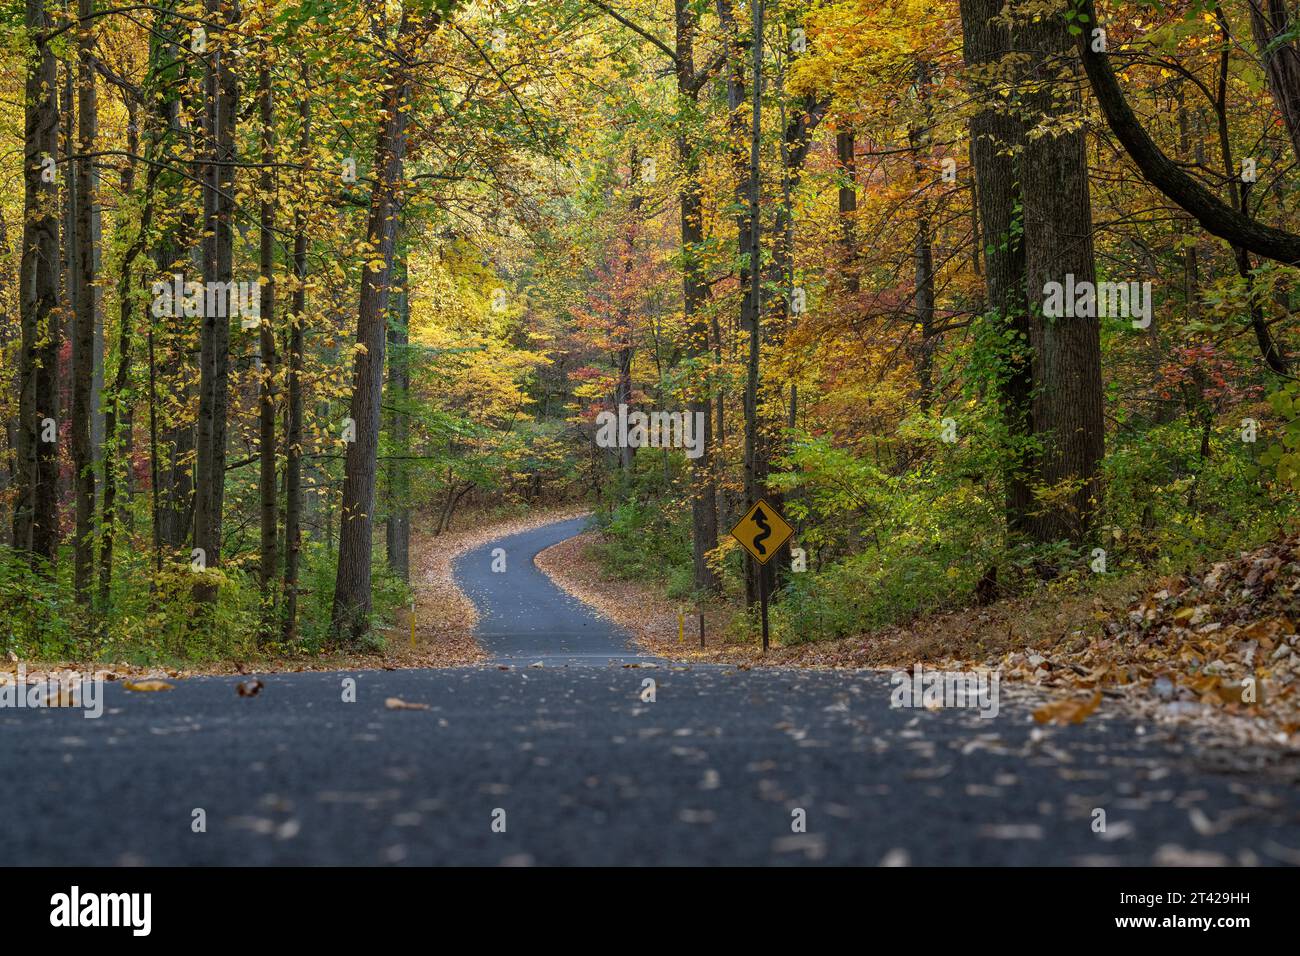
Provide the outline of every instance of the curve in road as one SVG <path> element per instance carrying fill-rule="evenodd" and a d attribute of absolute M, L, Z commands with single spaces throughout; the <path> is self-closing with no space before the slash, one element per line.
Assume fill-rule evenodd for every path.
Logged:
<path fill-rule="evenodd" d="M 538 553 L 585 530 L 590 520 L 589 515 L 548 524 L 492 541 L 457 558 L 453 563 L 454 578 L 478 608 L 479 620 L 475 635 L 483 649 L 498 663 L 542 663 L 548 666 L 642 662 L 652 659 L 640 653 L 626 631 L 558 587 L 533 562 Z"/>

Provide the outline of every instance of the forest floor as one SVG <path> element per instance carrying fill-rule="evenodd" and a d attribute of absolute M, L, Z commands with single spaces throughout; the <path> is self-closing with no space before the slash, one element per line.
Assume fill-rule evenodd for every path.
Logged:
<path fill-rule="evenodd" d="M 705 642 L 701 649 L 696 608 L 668 600 L 654 582 L 617 581 L 604 574 L 592 552 L 596 532 L 587 532 L 541 553 L 535 562 L 565 590 L 597 608 L 633 633 L 647 652 L 678 661 L 732 663 L 743 668 L 758 666 L 912 669 L 915 664 L 946 670 L 994 669 L 1006 680 L 1032 684 L 1054 693 L 1054 702 L 1034 714 L 1042 722 L 1081 722 L 1106 698 L 1124 701 L 1129 709 L 1161 723 L 1192 723 L 1211 730 L 1219 744 L 1300 746 L 1300 563 L 1300 535 L 1283 539 L 1182 576 L 1120 578 L 1085 593 L 1046 593 L 930 615 L 856 637 L 772 647 L 765 656 L 755 638 L 742 634 L 739 603 L 713 602 L 705 606 Z"/>

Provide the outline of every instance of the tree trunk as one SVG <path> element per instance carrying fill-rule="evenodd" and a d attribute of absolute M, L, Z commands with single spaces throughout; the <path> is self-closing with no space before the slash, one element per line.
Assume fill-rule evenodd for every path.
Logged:
<path fill-rule="evenodd" d="M 410 581 L 410 542 L 411 520 L 409 462 L 405 459 L 410 453 L 410 418 L 408 409 L 410 380 L 410 353 L 408 348 L 410 311 L 409 279 L 405 254 L 394 265 L 394 282 L 398 287 L 395 320 L 388 325 L 389 367 L 386 401 L 389 410 L 389 435 L 394 454 L 387 463 L 387 480 L 389 496 L 386 527 L 386 550 L 389 567 L 406 583 Z"/>
<path fill-rule="evenodd" d="M 702 186 L 699 180 L 699 162 L 693 137 L 683 129 L 675 138 L 681 181 L 679 188 L 681 246 L 683 258 L 683 313 L 690 342 L 690 353 L 697 361 L 706 362 L 709 356 L 708 325 L 701 313 L 709 293 L 702 277 L 699 259 L 703 236 Z M 692 512 L 694 581 L 697 591 L 715 591 L 721 586 L 718 577 L 708 565 L 706 555 L 717 546 L 718 532 L 717 489 L 712 442 L 712 419 L 708 389 L 711 376 L 697 375 L 688 405 L 693 421 L 702 423 L 702 454 L 694 460 L 692 487 Z M 675 65 L 679 96 L 688 110 L 693 113 L 698 104 L 698 89 L 693 50 L 696 16 L 688 0 L 674 0 L 676 47 Z"/>
<path fill-rule="evenodd" d="M 208 162 L 204 170 L 204 277 L 206 290 L 232 290 L 233 266 L 233 228 L 235 176 L 235 128 L 237 116 L 237 83 L 232 64 L 235 25 L 239 18 L 237 0 L 205 0 L 205 11 L 210 20 L 230 26 L 215 44 L 210 40 L 206 78 L 206 131 L 211 145 Z M 221 559 L 229 374 L 230 293 L 206 294 L 200 341 L 200 398 L 194 471 L 195 491 L 193 526 L 193 544 L 208 568 L 219 567 Z M 216 587 L 205 583 L 195 588 L 195 599 L 203 603 L 216 602 Z"/>
<path fill-rule="evenodd" d="M 191 350 L 191 334 L 182 315 L 172 315 L 168 327 L 162 329 L 151 314 L 148 318 L 148 337 L 150 393 L 149 407 L 151 446 L 150 458 L 154 531 L 155 567 L 161 571 L 164 549 L 174 553 L 186 544 L 193 485 L 193 461 L 182 468 L 179 463 L 195 446 L 195 426 L 191 420 L 159 425 L 159 370 L 158 355 L 160 343 L 166 368 L 179 368 Z M 159 134 L 171 142 L 200 129 L 182 130 L 182 95 L 165 83 L 160 83 L 152 103 Z M 180 28 L 162 9 L 156 13 L 150 50 L 151 71 L 160 76 L 179 53 L 175 33 Z M 157 238 L 151 253 L 156 274 L 162 280 L 168 279 L 177 265 L 178 250 L 183 246 L 182 224 L 170 222 Z M 183 181 L 176 175 L 164 171 L 159 178 L 168 202 L 183 203 Z M 176 404 L 182 409 L 188 409 L 191 391 L 190 376 L 184 374 L 176 386 Z"/>
<path fill-rule="evenodd" d="M 59 115 L 56 94 L 57 75 L 55 58 L 43 35 L 50 25 L 43 0 L 26 0 L 25 24 L 34 47 L 29 55 L 25 87 L 24 184 L 24 207 L 20 272 L 20 312 L 22 339 L 19 367 L 18 469 L 13 539 L 15 548 L 30 552 L 34 563 L 54 561 L 57 542 L 57 397 L 59 337 L 58 312 L 58 282 L 60 262 L 58 190 L 53 164 L 58 155 Z M 55 424 L 55 441 L 48 441 L 47 422 Z"/>
<path fill-rule="evenodd" d="M 788 117 L 782 109 L 783 123 L 780 158 L 781 201 L 776 210 L 772 263 L 768 283 L 783 289 L 783 294 L 772 297 L 761 340 L 780 349 L 792 322 L 791 302 L 795 293 L 795 225 L 793 196 L 799 186 L 814 132 L 826 114 L 830 100 L 818 100 L 811 95 L 804 95 Z M 758 488 L 772 507 L 779 512 L 784 506 L 784 495 L 767 487 L 772 459 L 781 454 L 784 444 L 780 431 L 788 415 L 774 411 L 765 416 L 759 415 L 759 396 L 756 395 L 757 428 L 754 471 Z M 766 588 L 769 595 L 776 593 L 789 572 L 791 542 L 785 542 L 759 572 L 766 577 Z M 783 99 L 787 64 L 776 76 L 778 98 Z M 757 581 L 753 585 L 757 599 Z M 773 402 L 775 410 L 782 407 Z"/>
<path fill-rule="evenodd" d="M 844 287 L 850 293 L 858 293 L 860 282 L 854 263 L 857 245 L 855 218 L 857 207 L 856 170 L 856 151 L 854 130 L 850 127 L 837 131 L 836 138 L 837 161 L 840 167 L 842 180 L 838 190 L 838 202 L 841 230 L 841 245 L 844 255 L 844 267 L 848 272 Z"/>
<path fill-rule="evenodd" d="M 96 263 L 92 208 L 95 200 L 93 159 L 89 155 L 96 145 L 97 103 L 93 46 L 94 0 L 78 0 L 77 9 L 82 22 L 77 31 L 77 123 L 74 207 L 73 212 L 76 243 L 75 292 L 73 298 L 75 308 L 72 343 L 70 447 L 72 460 L 75 505 L 74 588 L 79 603 L 89 608 L 94 567 L 95 478 L 92 426 L 96 409 L 92 407 L 96 335 Z"/>
<path fill-rule="evenodd" d="M 1300 162 L 1300 50 L 1294 42 L 1296 25 L 1285 0 L 1248 0 L 1252 32 L 1264 66 L 1268 86 L 1288 132 L 1296 160 Z"/>
<path fill-rule="evenodd" d="M 916 327 L 921 338 L 917 348 L 916 371 L 918 383 L 920 408 L 926 413 L 930 410 L 933 399 L 933 357 L 936 344 L 934 338 L 935 291 L 931 229 L 928 217 L 923 217 L 917 223 L 914 250 L 914 311 Z"/>
<path fill-rule="evenodd" d="M 371 262 L 378 260 L 379 268 L 364 264 L 359 302 L 354 386 L 351 410 L 356 440 L 348 445 L 345 465 L 338 563 L 332 618 L 333 632 L 345 640 L 358 641 L 368 633 L 372 598 L 371 588 L 372 530 L 386 335 L 385 331 L 406 137 L 406 103 L 410 85 L 403 67 L 394 63 L 381 105 L 382 115 L 386 117 L 377 142 L 367 234 Z"/>
<path fill-rule="evenodd" d="M 4 421 L 4 461 L 0 463 L 0 498 L 7 498 L 7 493 L 17 478 L 17 450 L 18 434 L 17 419 L 6 417 Z M 0 211 L 0 288 L 13 288 L 14 276 L 7 222 L 4 216 Z M 15 317 L 7 311 L 5 300 L 0 297 L 0 354 L 7 353 L 13 338 L 12 330 L 17 327 L 21 336 L 21 319 L 15 327 Z M 19 370 L 16 366 L 6 370 L 0 381 L 0 387 L 7 389 L 11 395 L 21 394 Z M 12 544 L 12 512 L 8 515 L 0 515 L 0 544 Z"/>
<path fill-rule="evenodd" d="M 106 406 L 103 505 L 102 519 L 103 535 L 100 557 L 99 600 L 101 612 L 106 615 L 109 609 L 116 529 L 118 517 L 116 500 L 118 463 L 124 456 L 127 474 L 131 468 L 130 455 L 121 456 L 117 448 L 119 417 L 122 402 L 128 387 L 133 354 L 132 314 L 136 304 L 132 297 L 135 280 L 133 268 L 136 259 L 145 248 L 154 208 L 154 191 L 161 167 L 156 163 L 150 165 L 146 174 L 145 197 L 136 237 L 124 253 L 118 280 L 119 323 L 118 342 L 118 363 Z M 133 188 L 135 162 L 132 158 L 123 174 L 123 196 L 129 196 Z"/>
<path fill-rule="evenodd" d="M 748 211 L 746 217 L 749 228 L 747 248 L 749 270 L 748 315 L 742 314 L 742 324 L 748 318 L 748 347 L 744 404 L 744 506 L 747 511 L 757 503 L 764 493 L 767 474 L 767 460 L 759 445 L 759 405 L 761 338 L 763 316 L 761 238 L 761 143 L 762 121 L 763 2 L 751 2 L 753 49 L 751 85 L 752 100 L 749 133 L 749 165 L 746 178 Z M 746 603 L 752 607 L 761 597 L 761 576 L 767 572 L 752 561 L 746 561 Z"/>
<path fill-rule="evenodd" d="M 915 326 L 920 336 L 915 363 L 918 382 L 919 404 L 924 413 L 929 411 L 933 397 L 932 369 L 934 349 L 935 284 L 933 256 L 930 203 L 921 195 L 921 212 L 918 218 L 914 246 L 914 306 Z M 909 144 L 912 150 L 914 168 L 919 182 L 925 174 L 922 152 L 929 143 L 932 118 L 929 100 L 930 68 L 925 60 L 918 58 L 915 67 L 915 87 L 922 104 L 923 126 L 909 128 Z"/>
<path fill-rule="evenodd" d="M 614 401 L 615 406 L 624 405 L 631 407 L 633 393 L 632 376 L 632 365 L 634 353 L 633 332 L 633 312 L 630 302 L 625 301 L 619 310 L 618 325 L 615 335 L 615 359 L 617 370 Z M 626 226 L 623 253 L 623 294 L 626 300 L 631 275 L 635 267 L 635 239 L 643 198 L 639 188 L 639 174 L 638 153 L 634 143 L 630 151 L 629 186 L 632 193 L 629 203 L 629 220 Z M 625 476 L 632 473 L 636 449 L 629 443 L 624 443 L 619 452 L 620 466 Z"/>
<path fill-rule="evenodd" d="M 977 208 L 985 243 L 985 268 L 987 299 L 986 338 L 994 354 L 1003 426 L 1007 444 L 1003 457 L 1004 510 L 1008 535 L 1013 538 L 1026 532 L 1034 500 L 1029 483 L 1030 464 L 1026 444 L 1031 431 L 1032 366 L 1030 357 L 1025 248 L 1022 241 L 1021 188 L 1017 159 L 1023 147 L 1024 131 L 1021 121 L 994 92 L 977 82 L 975 96 L 980 108 L 970 120 L 971 153 L 976 183 Z M 1010 31 L 999 19 L 1001 0 L 961 0 L 964 57 L 968 67 L 989 71 L 1011 52 Z"/>
<path fill-rule="evenodd" d="M 1232 41 L 1228 19 L 1221 9 L 1216 9 L 1215 16 L 1222 36 L 1223 46 L 1219 59 L 1219 73 L 1216 91 L 1215 107 L 1221 154 L 1230 201 L 1246 217 L 1251 217 L 1249 198 L 1251 183 L 1239 181 L 1239 170 L 1233 158 L 1228 121 L 1228 100 L 1227 87 L 1230 68 L 1229 59 Z M 1280 375 L 1289 375 L 1289 364 L 1280 346 L 1271 334 L 1260 297 L 1256 290 L 1253 269 L 1249 251 L 1234 243 L 1232 250 L 1238 273 L 1244 282 L 1251 325 L 1261 354 L 1269 368 Z M 1284 78 L 1288 61 L 1279 61 L 1276 55 L 1270 62 Z M 1282 19 L 1286 21 L 1285 7 L 1280 7 Z M 1284 47 L 1276 51 L 1280 56 L 1288 49 Z"/>
<path fill-rule="evenodd" d="M 297 603 L 301 547 L 302 493 L 303 390 L 304 342 L 303 325 L 306 307 L 307 243 L 305 214 L 300 208 L 296 214 L 293 259 L 295 281 L 290 322 L 288 353 L 288 395 L 285 488 L 284 638 L 291 643 L 297 639 Z M 311 145 L 310 100 L 305 95 L 300 104 L 299 163 L 307 164 Z M 308 75 L 304 66 L 303 79 L 306 87 Z"/>
<path fill-rule="evenodd" d="M 1036 456 L 1035 481 L 1055 492 L 1038 503 L 1029 525 L 1032 536 L 1041 543 L 1064 539 L 1079 542 L 1088 536 L 1101 501 L 1099 469 L 1104 450 L 1104 430 L 1099 318 L 1080 316 L 1050 319 L 1041 313 L 1048 282 L 1095 283 L 1085 131 L 1079 127 L 1026 139 L 1022 171 L 1027 292 L 1031 304 L 1030 341 L 1033 352 L 1033 427 L 1041 449 Z M 1073 69 L 1072 42 L 1064 17 L 1058 14 L 1016 27 L 1018 49 L 1035 51 L 1029 62 L 1030 80 L 1038 83 L 1025 99 L 1033 123 L 1042 117 L 1044 127 L 1060 109 L 1055 93 L 1062 70 Z M 1077 92 L 1065 101 L 1070 110 L 1079 110 Z"/>
<path fill-rule="evenodd" d="M 278 199 L 276 194 L 273 91 L 269 64 L 264 60 L 259 71 L 259 109 L 261 128 L 262 167 L 259 186 L 261 194 L 260 215 L 259 273 L 261 281 L 259 292 L 259 348 L 261 363 L 259 382 L 259 452 L 260 548 L 259 583 L 268 629 L 273 618 L 274 601 L 273 585 L 277 578 L 278 548 L 278 515 L 276 455 L 276 365 L 274 319 L 275 284 L 274 235 Z"/>

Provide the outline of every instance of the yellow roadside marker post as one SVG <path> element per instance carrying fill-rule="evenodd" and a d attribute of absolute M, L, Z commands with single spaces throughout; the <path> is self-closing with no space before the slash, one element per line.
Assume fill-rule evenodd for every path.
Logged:
<path fill-rule="evenodd" d="M 758 566 L 755 570 L 759 583 L 763 652 L 767 653 L 769 646 L 768 601 L 765 576 L 760 570 L 793 534 L 794 530 L 783 517 L 764 500 L 759 498 L 729 532 L 746 550 Z"/>

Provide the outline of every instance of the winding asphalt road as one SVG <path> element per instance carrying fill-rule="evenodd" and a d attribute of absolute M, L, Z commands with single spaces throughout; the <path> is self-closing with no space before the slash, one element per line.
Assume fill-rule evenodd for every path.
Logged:
<path fill-rule="evenodd" d="M 546 665 L 605 664 L 644 660 L 628 633 L 558 587 L 532 561 L 539 552 L 583 531 L 590 519 L 580 516 L 499 539 L 463 555 L 453 565 L 458 583 L 479 609 L 480 617 L 476 634 L 480 645 L 500 663 L 533 663 L 539 661 Z"/>
<path fill-rule="evenodd" d="M 1042 728 L 1029 719 L 1034 697 L 1004 685 L 997 717 L 985 720 L 969 709 L 891 709 L 889 674 L 674 666 L 629 659 L 625 634 L 551 592 L 534 575 L 531 552 L 574 529 L 568 525 L 503 539 L 508 571 L 483 571 L 477 551 L 456 566 L 483 609 L 483 643 L 501 662 L 472 668 L 269 675 L 257 697 L 237 697 L 234 678 L 195 678 L 162 693 L 133 693 L 109 683 L 103 717 L 90 720 L 74 709 L 0 709 L 0 864 L 506 864 L 1005 864 L 1296 863 L 1300 858 L 1300 798 L 1293 765 L 1226 774 L 1214 750 L 1102 707 L 1081 726 Z M 389 710 L 388 697 L 429 706 L 427 710 Z M 1097 809 L 1106 811 L 1106 832 L 1096 832 Z"/>

